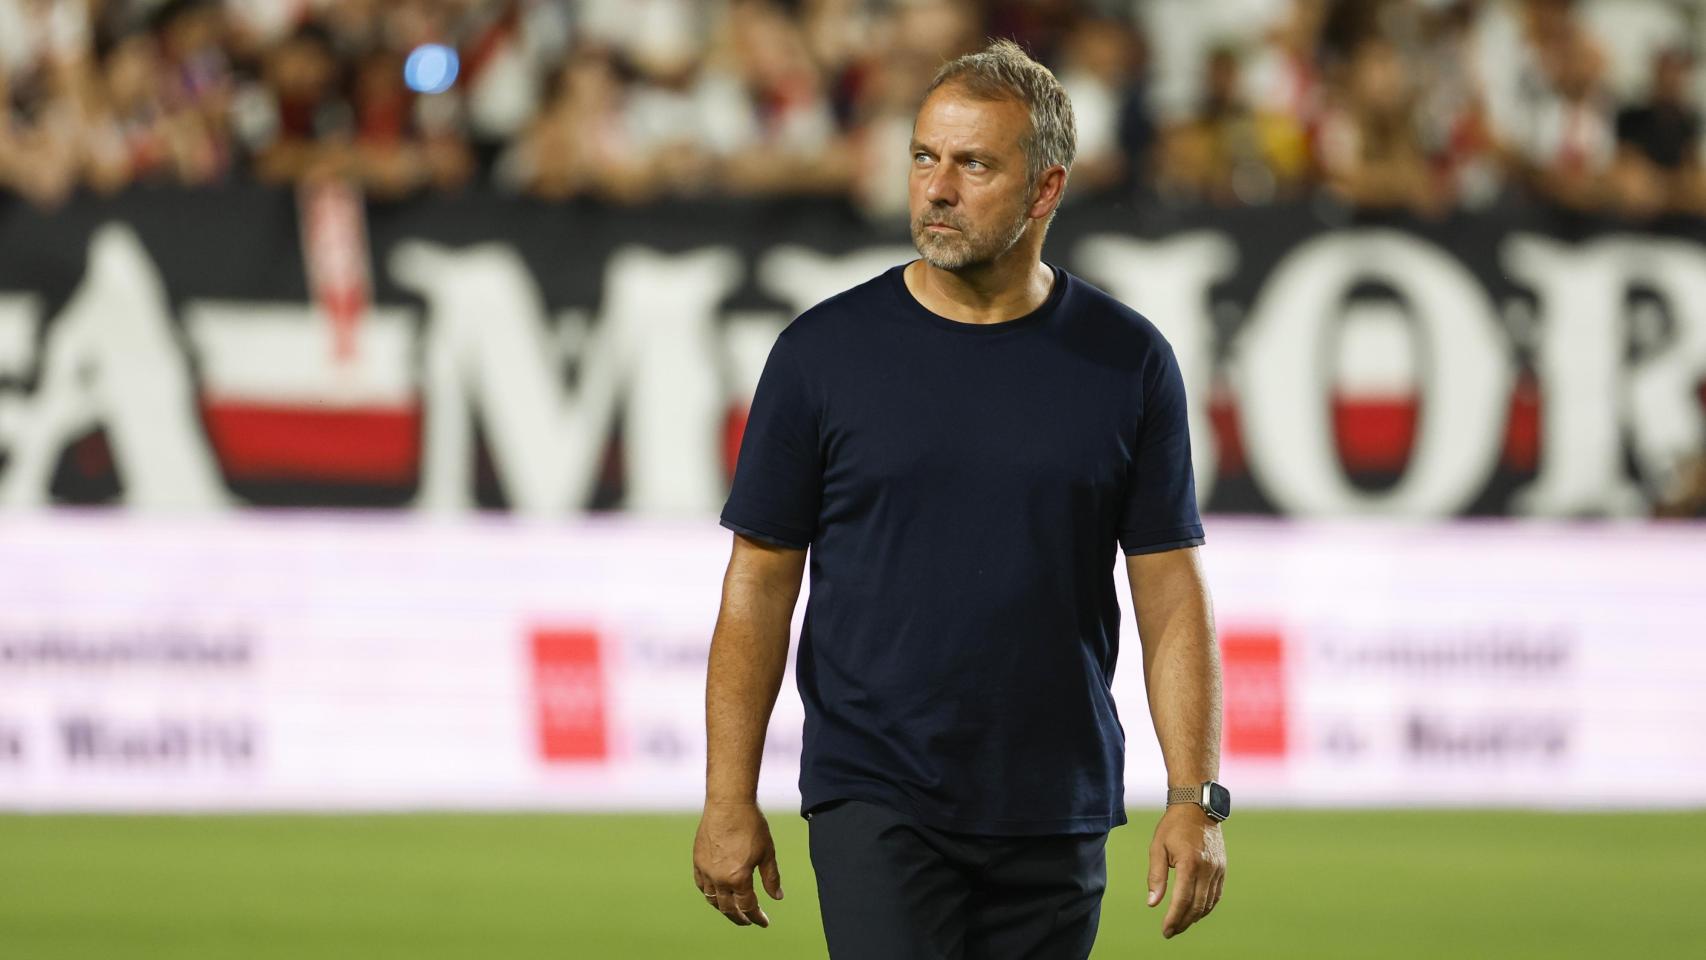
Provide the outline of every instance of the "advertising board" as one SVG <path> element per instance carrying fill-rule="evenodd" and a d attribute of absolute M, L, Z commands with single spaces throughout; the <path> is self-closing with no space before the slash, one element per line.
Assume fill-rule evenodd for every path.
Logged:
<path fill-rule="evenodd" d="M 8 518 L 0 544 L 0 809 L 693 809 L 703 793 L 703 675 L 730 535 L 711 523 L 614 519 L 548 524 L 505 518 L 427 522 L 369 515 L 262 513 L 193 519 L 68 512 Z M 1628 808 L 1706 803 L 1706 590 L 1706 538 L 1697 527 L 1283 522 L 1210 518 L 1204 556 L 1216 602 L 1225 691 L 1222 776 L 1244 805 L 1494 805 Z M 1128 741 L 1128 802 L 1141 807 L 1160 797 L 1165 775 L 1149 718 L 1135 628 L 1122 582 L 1124 655 L 1113 686 Z M 771 726 L 760 793 L 769 804 L 795 804 L 802 711 L 789 676 Z"/>

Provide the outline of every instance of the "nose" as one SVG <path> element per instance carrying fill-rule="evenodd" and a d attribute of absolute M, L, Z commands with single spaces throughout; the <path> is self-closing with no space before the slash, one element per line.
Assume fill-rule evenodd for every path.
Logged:
<path fill-rule="evenodd" d="M 957 184 L 954 177 L 953 165 L 948 163 L 937 163 L 926 173 L 925 192 L 926 199 L 933 203 L 941 203 L 951 206 L 957 203 Z"/>

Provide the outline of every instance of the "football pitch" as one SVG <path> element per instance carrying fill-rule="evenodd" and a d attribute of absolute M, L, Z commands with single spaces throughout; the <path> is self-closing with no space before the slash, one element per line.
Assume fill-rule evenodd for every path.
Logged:
<path fill-rule="evenodd" d="M 772 810 L 787 899 L 767 906 L 771 928 L 736 928 L 703 904 L 690 879 L 691 816 L 481 815 L 286 816 L 0 816 L 0 956 L 22 960 L 65 958 L 667 958 L 812 958 L 825 956 L 802 820 L 786 811 Z M 1162 909 L 1142 906 L 1150 811 L 1138 812 L 1110 838 L 1110 881 L 1096 957 L 1534 957 L 1685 956 L 1706 944 L 1706 813 L 1576 814 L 1475 811 L 1255 811 L 1241 811 L 1226 826 L 1230 868 L 1224 902 L 1207 921 L 1171 942 L 1159 938 Z"/>

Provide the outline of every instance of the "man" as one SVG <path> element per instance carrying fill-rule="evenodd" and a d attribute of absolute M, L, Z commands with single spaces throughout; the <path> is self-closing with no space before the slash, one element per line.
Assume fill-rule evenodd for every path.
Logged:
<path fill-rule="evenodd" d="M 1700 210 L 1706 198 L 1706 172 L 1700 161 L 1701 117 L 1690 101 L 1692 55 L 1684 49 L 1664 49 L 1654 56 L 1651 87 L 1645 102 L 1624 108 L 1616 117 L 1617 154 L 1612 173 L 1613 186 L 1623 213 L 1637 217 Z"/>
<path fill-rule="evenodd" d="M 1161 933 L 1173 937 L 1212 910 L 1223 890 L 1225 796 L 1218 784 L 1219 671 L 1208 597 L 1194 547 L 1203 541 L 1191 471 L 1182 382 L 1170 349 L 1148 320 L 1039 257 L 1046 227 L 1060 201 L 1075 148 L 1071 106 L 1052 74 L 1005 41 L 944 66 L 915 117 L 910 195 L 913 236 L 921 257 L 803 313 L 779 337 L 760 380 L 722 523 L 736 533 L 709 661 L 707 798 L 694 849 L 694 879 L 705 899 L 737 925 L 769 925 L 752 887 L 755 869 L 771 898 L 783 893 L 771 835 L 754 798 L 764 733 L 785 668 L 792 614 L 809 548 L 813 577 L 796 670 L 806 715 L 800 780 L 829 951 L 836 959 L 1086 957 L 1100 917 L 1106 831 L 1123 822 L 1123 736 L 1110 694 L 1120 620 L 1112 573 L 1116 542 L 1126 555 L 1153 717 L 1173 788 L 1150 847 L 1149 905 L 1162 901 L 1170 866 L 1177 871 Z M 1196 802 L 1213 790 L 1214 814 Z"/>

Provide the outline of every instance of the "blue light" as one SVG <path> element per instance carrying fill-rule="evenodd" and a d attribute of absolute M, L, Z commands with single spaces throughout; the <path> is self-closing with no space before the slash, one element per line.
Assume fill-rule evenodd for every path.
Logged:
<path fill-rule="evenodd" d="M 459 69 L 459 59 L 457 53 L 449 47 L 439 44 L 424 44 L 411 51 L 405 62 L 403 70 L 405 83 L 410 89 L 422 94 L 435 94 L 445 92 L 455 83 Z"/>

